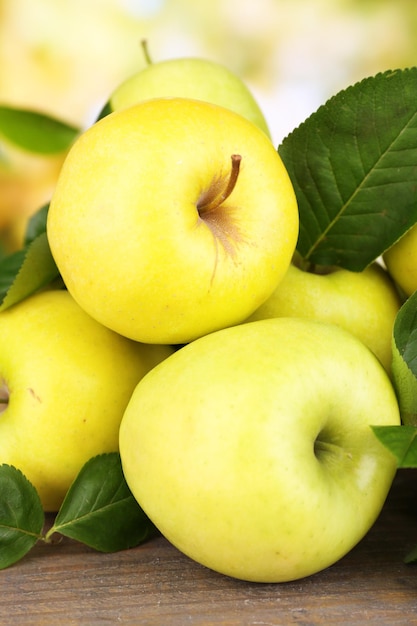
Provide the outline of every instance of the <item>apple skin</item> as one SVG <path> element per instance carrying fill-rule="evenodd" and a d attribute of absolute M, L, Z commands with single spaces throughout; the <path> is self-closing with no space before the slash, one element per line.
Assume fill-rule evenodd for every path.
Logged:
<path fill-rule="evenodd" d="M 0 313 L 0 339 L 2 347 L 0 359 L 0 395 L 8 400 L 0 416 L 0 462 L 13 465 L 22 471 L 36 488 L 46 511 L 57 511 L 71 483 L 85 462 L 97 454 L 118 450 L 118 429 L 124 410 L 137 383 L 146 372 L 174 351 L 170 347 L 141 345 L 120 336 L 99 324 L 85 313 L 64 289 L 39 293 Z"/>
<path fill-rule="evenodd" d="M 228 576 L 255 582 L 284 582 L 309 576 L 335 563 L 360 541 L 378 517 L 396 472 L 396 460 L 374 435 L 369 425 L 400 425 L 399 409 L 393 387 L 384 368 L 369 349 L 353 335 L 334 325 L 298 318 L 281 318 L 257 321 L 215 332 L 187 345 L 152 370 L 138 384 L 127 407 L 120 428 L 120 451 L 125 476 L 134 496 L 165 537 L 182 552 L 203 565 Z"/>
<path fill-rule="evenodd" d="M 106 113 L 118 110 L 135 104 L 146 99 L 165 97 L 182 97 L 200 100 L 219 105 L 232 110 L 254 123 L 270 138 L 270 132 L 264 116 L 258 104 L 246 84 L 236 75 L 223 65 L 210 60 L 190 57 L 186 58 L 169 59 L 158 63 L 152 63 L 124 81 L 113 93 L 104 111 Z"/>
<path fill-rule="evenodd" d="M 417 224 L 409 230 L 390 248 L 383 254 L 383 259 L 390 275 L 407 297 L 411 296 L 417 288 Z"/>
<path fill-rule="evenodd" d="M 294 251 L 298 234 L 298 208 L 291 181 L 280 157 L 265 134 L 243 117 L 219 106 L 194 100 L 161 98 L 147 101 L 111 114 L 90 127 L 73 145 L 62 168 L 48 213 L 47 231 L 52 253 L 68 290 L 83 309 L 100 322 L 120 334 L 145 343 L 182 344 L 213 331 L 243 321 L 269 297 L 287 270 Z M 241 166 L 234 189 L 226 200 L 208 212 L 201 208 L 209 196 L 225 186 L 231 175 L 231 156 L 241 155 Z"/>
<path fill-rule="evenodd" d="M 401 299 L 391 278 L 381 266 L 374 263 L 361 272 L 353 272 L 340 268 L 333 268 L 327 273 L 321 274 L 302 270 L 296 264 L 292 263 L 283 279 L 268 300 L 246 320 L 252 321 L 273 317 L 306 317 L 336 324 L 351 332 L 364 342 L 379 358 L 387 371 L 391 372 L 392 352 L 392 335 L 394 322 L 401 304 Z"/>

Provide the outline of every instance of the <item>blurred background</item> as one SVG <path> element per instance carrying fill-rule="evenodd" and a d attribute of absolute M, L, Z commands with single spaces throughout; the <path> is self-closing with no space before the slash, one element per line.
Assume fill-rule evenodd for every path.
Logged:
<path fill-rule="evenodd" d="M 85 127 L 91 123 L 117 85 L 145 65 L 140 41 L 146 38 L 153 62 L 180 56 L 202 56 L 222 63 L 241 77 L 252 90 L 263 110 L 276 145 L 292 130 L 331 96 L 360 79 L 388 69 L 417 65 L 417 0 L 0 0 L 0 104 L 28 108 L 48 114 L 75 125 Z M 0 244 L 6 251 L 18 248 L 26 218 L 50 198 L 64 155 L 44 157 L 19 150 L 3 141 L 0 128 Z"/>

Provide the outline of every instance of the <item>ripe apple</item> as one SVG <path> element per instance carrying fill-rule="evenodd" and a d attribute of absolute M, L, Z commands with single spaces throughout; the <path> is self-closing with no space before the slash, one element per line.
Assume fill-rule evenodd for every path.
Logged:
<path fill-rule="evenodd" d="M 417 224 L 409 230 L 390 248 L 384 253 L 383 258 L 389 273 L 408 298 L 417 288 Z"/>
<path fill-rule="evenodd" d="M 190 57 L 186 58 L 169 59 L 158 63 L 151 63 L 130 77 L 115 89 L 101 115 L 124 108 L 150 98 L 171 97 L 182 97 L 196 99 L 217 104 L 234 111 L 251 121 L 260 128 L 270 137 L 268 126 L 262 111 L 248 87 L 237 75 L 221 64 L 210 60 Z"/>
<path fill-rule="evenodd" d="M 39 293 L 0 313 L 0 340 L 2 347 L 0 359 L 0 462 L 13 465 L 22 471 L 37 489 L 45 510 L 57 511 L 68 488 L 84 463 L 96 454 L 118 450 L 118 429 L 124 410 L 137 383 L 144 374 L 174 350 L 165 346 L 148 346 L 133 342 L 112 332 L 88 316 L 64 289 Z"/>
<path fill-rule="evenodd" d="M 298 268 L 296 258 L 289 268 L 285 276 L 269 299 L 247 320 L 251 321 L 273 317 L 306 317 L 336 324 L 353 333 L 367 345 L 377 356 L 389 372 L 391 368 L 392 352 L 392 334 L 395 318 L 401 305 L 401 300 L 394 284 L 389 276 L 381 266 L 374 263 L 361 272 L 353 272 L 339 268 L 329 268 L 323 274 Z"/>
<path fill-rule="evenodd" d="M 355 546 L 376 520 L 392 483 L 396 466 L 395 459 L 373 434 L 370 424 L 398 425 L 400 421 L 397 400 L 388 375 L 371 351 L 350 333 L 334 325 L 298 318 L 281 318 L 253 322 L 217 331 L 184 347 L 158 365 L 140 381 L 132 396 L 120 425 L 120 451 L 125 477 L 136 499 L 166 538 L 185 554 L 209 568 L 232 577 L 257 582 L 283 582 L 311 575 L 331 565 Z"/>
<path fill-rule="evenodd" d="M 298 209 L 293 188 L 283 162 L 265 134 L 243 117 L 218 105 L 181 98 L 148 100 L 111 114 L 90 127 L 72 146 L 61 171 L 48 213 L 47 229 L 51 250 L 67 288 L 82 308 L 98 321 L 115 331 L 132 339 L 146 343 L 181 344 L 218 329 L 243 321 L 269 297 L 286 272 L 294 251 L 298 234 Z"/>

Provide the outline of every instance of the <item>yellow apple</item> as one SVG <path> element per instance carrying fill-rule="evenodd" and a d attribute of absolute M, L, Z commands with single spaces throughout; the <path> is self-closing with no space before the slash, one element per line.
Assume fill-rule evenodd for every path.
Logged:
<path fill-rule="evenodd" d="M 158 98 L 107 115 L 83 133 L 73 145 L 62 168 L 49 209 L 47 231 L 52 253 L 68 290 L 83 309 L 98 321 L 119 333 L 137 341 L 166 344 L 186 343 L 209 332 L 243 321 L 269 297 L 287 270 L 294 251 L 298 234 L 298 209 L 293 188 L 283 162 L 264 132 L 243 117 L 225 108 L 210 103 L 182 98 Z"/>
<path fill-rule="evenodd" d="M 248 321 L 277 317 L 302 317 L 315 319 L 336 324 L 351 332 L 364 342 L 377 356 L 389 372 L 391 368 L 392 352 L 392 332 L 396 315 L 401 305 L 401 301 L 394 284 L 384 269 L 375 263 L 361 272 L 353 272 L 339 268 L 330 268 L 323 274 L 306 271 L 297 266 L 295 261 L 290 266 L 285 276 L 269 299 L 249 317 Z"/>
<path fill-rule="evenodd" d="M 338 326 L 299 318 L 281 318 L 253 322 L 217 331 L 184 347 L 158 365 L 137 384 L 120 425 L 120 452 L 127 483 L 144 511 L 173 545 L 200 563 L 226 575 L 258 582 L 283 582 L 311 575 L 333 564 L 362 539 L 379 515 L 395 474 L 396 460 L 374 435 L 370 425 L 400 425 L 397 398 L 387 373 L 371 351 L 358 339 Z"/>
<path fill-rule="evenodd" d="M 417 288 L 417 225 L 415 225 L 404 235 L 389 249 L 384 253 L 383 258 L 388 271 L 394 280 L 402 290 L 406 296 L 410 296 Z"/>
<path fill-rule="evenodd" d="M 183 97 L 196 99 L 220 105 L 230 109 L 250 120 L 270 136 L 268 125 L 262 112 L 251 92 L 244 82 L 224 65 L 207 59 L 190 57 L 170 59 L 156 63 L 151 63 L 129 78 L 116 88 L 109 100 L 104 112 L 114 111 L 150 98 L 169 97 Z"/>
<path fill-rule="evenodd" d="M 0 359 L 0 462 L 13 465 L 22 471 L 37 489 L 45 510 L 57 511 L 71 483 L 85 462 L 97 454 L 118 450 L 118 429 L 124 410 L 137 383 L 146 372 L 173 351 L 170 347 L 141 345 L 118 335 L 93 320 L 78 306 L 67 291 L 58 290 L 39 293 L 0 313 L 0 340 L 2 348 Z"/>

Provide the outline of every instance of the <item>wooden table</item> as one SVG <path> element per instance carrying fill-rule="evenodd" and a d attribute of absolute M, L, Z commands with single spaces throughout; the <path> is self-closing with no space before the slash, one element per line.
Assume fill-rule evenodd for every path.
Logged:
<path fill-rule="evenodd" d="M 338 624 L 353 625 L 371 624 L 400 626 L 417 624 L 417 565 L 405 565 L 403 557 L 417 542 L 417 471 L 401 470 L 398 474 L 383 511 L 373 529 L 349 555 L 327 570 L 303 580 L 284 584 L 256 584 L 239 581 L 217 574 L 195 563 L 181 554 L 164 539 L 158 537 L 135 549 L 113 554 L 101 554 L 66 538 L 54 545 L 38 543 L 23 560 L 0 573 L 0 624 L 6 626 L 30 624 L 40 626 L 130 624 L 172 626 L 220 624 L 224 626 L 300 624 L 305 626 Z"/>

